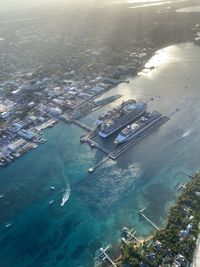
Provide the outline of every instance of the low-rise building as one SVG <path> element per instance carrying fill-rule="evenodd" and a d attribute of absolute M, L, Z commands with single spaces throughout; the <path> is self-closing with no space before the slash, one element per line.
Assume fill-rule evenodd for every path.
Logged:
<path fill-rule="evenodd" d="M 21 138 L 9 144 L 8 149 L 9 150 L 12 152 L 15 152 L 19 149 L 23 147 L 26 143 L 27 142 L 23 139 Z"/>

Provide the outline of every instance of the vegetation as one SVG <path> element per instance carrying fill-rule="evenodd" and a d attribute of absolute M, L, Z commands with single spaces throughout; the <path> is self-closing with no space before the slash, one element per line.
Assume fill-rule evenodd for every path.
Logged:
<path fill-rule="evenodd" d="M 144 244 L 134 245 L 131 243 L 122 245 L 122 264 L 128 264 L 135 267 L 140 266 L 156 267 L 161 266 L 173 266 L 173 263 L 180 264 L 179 266 L 187 266 L 188 262 L 192 261 L 194 251 L 199 233 L 200 212 L 199 208 L 200 204 L 200 174 L 196 174 L 192 180 L 187 185 L 178 198 L 176 204 L 171 209 L 169 215 L 167 224 L 165 228 L 159 231 L 157 231 L 151 239 L 142 243 Z"/>

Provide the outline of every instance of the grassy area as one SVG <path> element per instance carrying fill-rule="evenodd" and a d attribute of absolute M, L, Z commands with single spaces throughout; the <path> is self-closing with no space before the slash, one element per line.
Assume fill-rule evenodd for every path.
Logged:
<path fill-rule="evenodd" d="M 199 207 L 200 205 L 200 174 L 196 174 L 192 180 L 188 183 L 182 193 L 178 198 L 175 205 L 171 209 L 169 215 L 167 224 L 164 229 L 156 232 L 151 239 L 142 243 L 143 244 L 136 245 L 132 243 L 122 244 L 122 261 L 121 266 L 135 266 L 133 267 L 141 266 L 148 267 L 169 266 L 187 266 L 191 262 L 199 233 L 200 211 Z"/>

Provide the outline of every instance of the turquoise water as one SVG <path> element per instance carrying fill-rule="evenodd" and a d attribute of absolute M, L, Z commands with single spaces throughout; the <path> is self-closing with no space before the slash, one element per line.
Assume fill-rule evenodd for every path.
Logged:
<path fill-rule="evenodd" d="M 79 266 L 90 267 L 94 266 L 94 253 L 102 245 L 112 244 L 113 249 L 120 239 L 121 229 L 124 225 L 133 226 L 139 235 L 146 236 L 154 230 L 142 220 L 141 220 L 136 209 L 146 207 L 145 213 L 159 226 L 164 225 L 168 208 L 173 202 L 178 192 L 175 187 L 178 182 L 187 181 L 187 178 L 182 173 L 194 174 L 200 167 L 199 157 L 200 151 L 200 122 L 199 111 L 200 97 L 199 78 L 200 48 L 189 43 L 180 45 L 168 47 L 158 52 L 149 64 L 157 67 L 150 73 L 142 72 L 141 76 L 130 80 L 130 84 L 122 84 L 111 90 L 105 95 L 123 94 L 125 99 L 132 97 L 138 100 L 147 100 L 152 96 L 155 100 L 149 103 L 149 110 L 157 108 L 168 115 L 177 108 L 181 110 L 172 116 L 171 120 L 130 150 L 116 162 L 109 161 L 90 176 L 87 172 L 88 168 L 92 166 L 104 156 L 99 152 L 79 143 L 79 137 L 84 132 L 75 126 L 60 123 L 45 132 L 48 142 L 19 159 L 7 168 L 0 170 L 0 193 L 5 195 L 0 200 L 0 266 L 9 267 L 54 267 L 74 267 Z M 96 116 L 103 111 L 99 110 L 83 119 L 88 125 L 93 125 Z M 69 199 L 64 207 L 60 206 L 64 188 L 70 189 Z M 118 100 L 104 109 L 108 109 L 122 100 Z M 13 225 L 5 230 L 5 224 L 11 222 Z M 49 205 L 50 200 L 54 200 L 53 204 Z M 51 186 L 55 186 L 55 190 L 51 190 Z"/>

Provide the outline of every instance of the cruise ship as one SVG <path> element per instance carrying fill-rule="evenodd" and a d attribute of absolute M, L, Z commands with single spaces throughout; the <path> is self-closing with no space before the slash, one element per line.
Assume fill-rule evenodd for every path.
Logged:
<path fill-rule="evenodd" d="M 95 123 L 97 127 L 98 126 L 99 126 L 105 122 L 103 121 L 105 121 L 112 118 L 113 117 L 117 114 L 121 112 L 126 105 L 135 104 L 136 104 L 136 101 L 132 99 L 126 101 L 124 101 L 119 105 L 112 110 L 107 112 L 108 113 L 103 114 L 99 116 Z"/>
<path fill-rule="evenodd" d="M 124 143 L 125 142 L 131 139 L 135 138 L 140 134 L 142 133 L 150 127 L 152 126 L 163 117 L 161 113 L 155 110 L 151 113 L 147 113 L 147 111 L 144 116 L 143 116 L 134 123 L 130 125 L 129 125 L 120 132 L 114 142 L 116 144 Z"/>
<path fill-rule="evenodd" d="M 104 116 L 105 117 L 96 124 L 100 126 L 99 134 L 100 136 L 105 138 L 112 134 L 118 130 L 126 126 L 126 125 L 142 116 L 146 111 L 147 107 L 147 104 L 142 102 L 136 102 L 135 100 L 131 99 L 124 102 L 119 106 L 112 111 L 109 112 Z"/>

